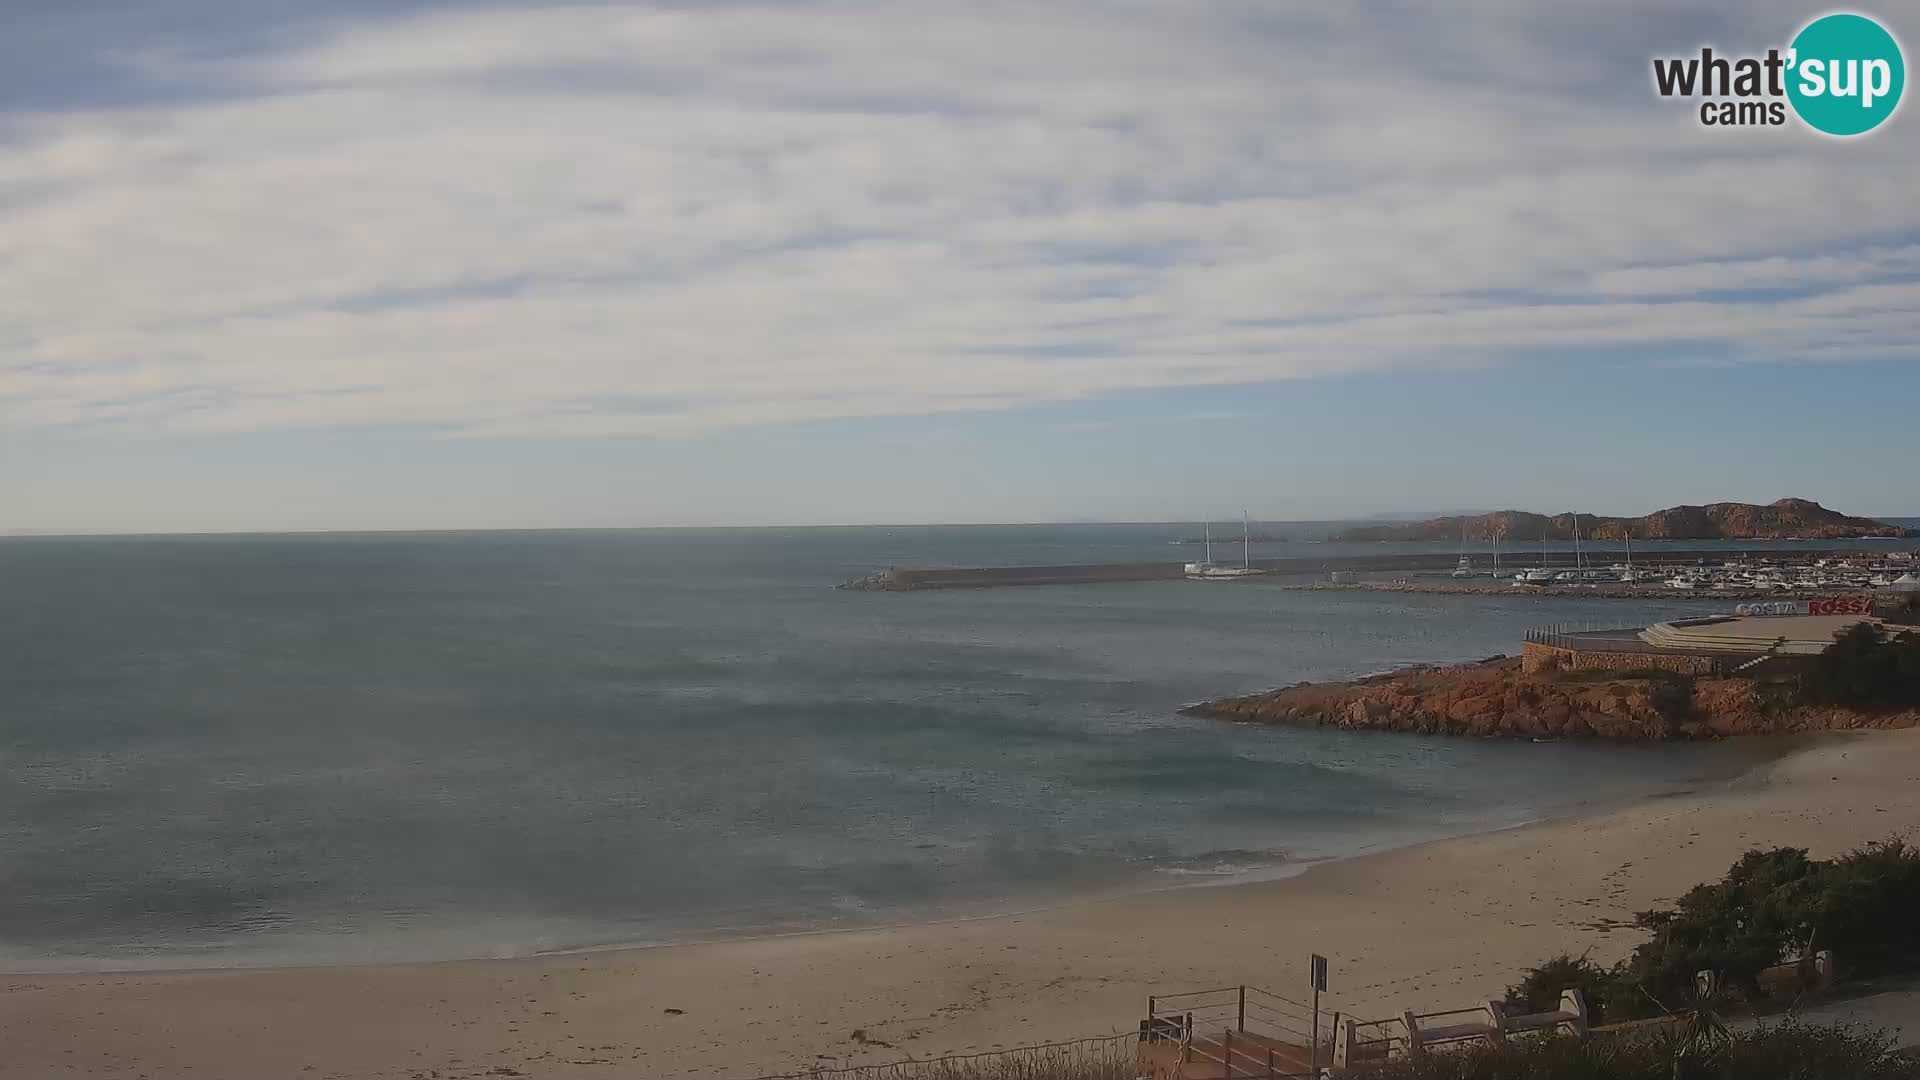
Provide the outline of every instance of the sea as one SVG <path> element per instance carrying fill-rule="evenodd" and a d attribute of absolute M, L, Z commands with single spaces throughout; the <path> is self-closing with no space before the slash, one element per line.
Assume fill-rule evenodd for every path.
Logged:
<path fill-rule="evenodd" d="M 1702 611 L 1701 602 L 1295 591 L 1286 580 L 1168 581 L 890 594 L 836 590 L 835 584 L 882 567 L 1193 559 L 1168 543 L 1196 529 L 1154 524 L 7 538 L 0 547 L 0 969 L 16 972 L 332 964 L 491 957 L 995 914 L 1094 896 L 1280 877 L 1329 860 L 1685 788 L 1752 753 L 1729 744 L 1636 746 L 1435 738 L 1237 725 L 1180 715 L 1181 706 L 1210 697 L 1515 651 L 1526 628 L 1555 623 L 1629 624 Z M 1447 545 L 1332 545 L 1327 524 L 1300 523 L 1253 557 L 1451 550 Z"/>

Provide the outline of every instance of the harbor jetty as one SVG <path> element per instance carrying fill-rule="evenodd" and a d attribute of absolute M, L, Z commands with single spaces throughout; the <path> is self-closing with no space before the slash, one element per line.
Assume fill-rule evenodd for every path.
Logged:
<path fill-rule="evenodd" d="M 1181 579 L 1185 576 L 1185 562 L 1170 561 L 971 567 L 889 567 L 839 585 L 842 589 L 891 592 L 1040 585 L 1077 585 Z M 1377 573 L 1389 571 L 1432 572 L 1453 569 L 1459 561 L 1456 553 L 1403 553 L 1351 556 L 1314 555 L 1248 560 L 1250 566 L 1278 578 L 1310 576 L 1342 572 Z M 1710 563 L 1761 555 L 1777 557 L 1787 554 L 1774 549 L 1730 548 L 1677 550 L 1645 555 L 1635 552 L 1635 566 L 1648 571 L 1693 566 L 1704 560 Z M 1859 552 L 1791 551 L 1794 560 L 1857 556 Z M 1573 550 L 1547 552 L 1548 560 L 1572 566 Z M 1262 580 L 1250 577 L 1247 585 Z M 1490 578 L 1479 583 L 1493 585 Z"/>
<path fill-rule="evenodd" d="M 842 584 L 838 588 L 871 591 L 905 591 L 1033 585 L 1087 584 L 1182 579 L 1185 575 L 1185 562 L 1152 561 L 1146 562 L 977 567 L 889 568 Z M 1275 575 L 1309 575 L 1353 567 L 1377 569 L 1435 570 L 1453 567 L 1457 557 L 1430 553 L 1330 558 L 1324 556 L 1248 560 L 1248 565 Z"/>

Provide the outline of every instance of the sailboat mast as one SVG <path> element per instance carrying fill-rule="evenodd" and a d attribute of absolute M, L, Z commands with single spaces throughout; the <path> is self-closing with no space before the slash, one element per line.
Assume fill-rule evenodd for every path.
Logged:
<path fill-rule="evenodd" d="M 1243 508 L 1243 569 L 1250 569 L 1250 518 L 1248 512 Z"/>
<path fill-rule="evenodd" d="M 1205 562 L 1210 565 L 1212 561 L 1210 529 L 1210 522 L 1203 522 L 1203 534 L 1205 542 Z"/>

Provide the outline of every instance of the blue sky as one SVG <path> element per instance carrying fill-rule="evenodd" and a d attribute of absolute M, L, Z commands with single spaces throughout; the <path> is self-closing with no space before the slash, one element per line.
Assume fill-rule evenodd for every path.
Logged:
<path fill-rule="evenodd" d="M 1650 57 L 1781 45 L 1815 11 L 1788 4 L 1257 5 L 1142 0 L 1066 3 L 347 4 L 181 1 L 10 6 L 0 46 L 0 530 L 155 531 L 1192 518 L 1201 515 L 1315 518 L 1468 506 L 1637 513 L 1684 501 L 1809 497 L 1857 513 L 1918 514 L 1909 445 L 1920 391 L 1920 147 L 1909 105 L 1871 137 L 1837 142 L 1798 128 L 1712 131 L 1650 91 Z M 1920 5 L 1909 0 L 1870 11 L 1911 41 Z"/>

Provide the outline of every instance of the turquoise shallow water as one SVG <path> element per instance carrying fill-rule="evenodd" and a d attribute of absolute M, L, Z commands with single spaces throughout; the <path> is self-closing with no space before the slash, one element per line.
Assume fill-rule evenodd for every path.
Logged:
<path fill-rule="evenodd" d="M 1699 607 L 1567 599 L 1302 593 L 1259 583 L 1170 582 L 892 595 L 833 591 L 832 583 L 895 562 L 987 563 L 1180 557 L 1166 525 L 11 540 L 0 548 L 0 965 L 17 970 L 436 958 L 895 920 L 1040 903 L 1071 895 L 1272 873 L 1305 861 L 1532 819 L 1578 803 L 1671 789 L 1712 766 L 1723 747 L 1593 747 L 1388 737 L 1238 727 L 1177 716 L 1178 706 L 1203 697 L 1510 650 L 1532 624 L 1653 618 Z"/>

